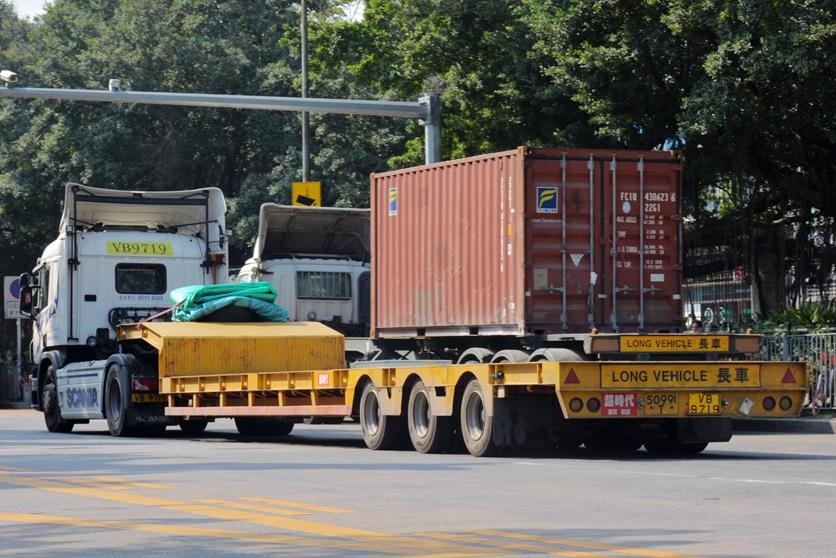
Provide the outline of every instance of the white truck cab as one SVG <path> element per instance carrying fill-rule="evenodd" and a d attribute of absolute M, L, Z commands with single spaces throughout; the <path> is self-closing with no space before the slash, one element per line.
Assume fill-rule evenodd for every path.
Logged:
<path fill-rule="evenodd" d="M 238 280 L 242 282 L 266 281 L 272 284 L 278 295 L 275 303 L 286 308 L 291 321 L 320 321 L 339 331 L 348 337 L 364 337 L 368 335 L 370 312 L 370 259 L 369 244 L 370 214 L 368 209 L 322 207 L 290 206 L 267 203 L 260 206 L 259 229 L 252 256 L 239 271 Z"/>
<path fill-rule="evenodd" d="M 71 429 L 74 422 L 104 417 L 105 373 L 108 363 L 123 357 L 115 341 L 115 327 L 120 324 L 140 321 L 156 315 L 172 306 L 167 296 L 171 290 L 182 286 L 223 282 L 227 275 L 227 256 L 224 196 L 218 188 L 155 192 L 119 191 L 69 184 L 66 189 L 63 212 L 57 238 L 47 246 L 32 273 L 23 275 L 22 309 L 33 319 L 32 354 L 32 406 L 46 412 L 49 430 Z M 138 391 L 157 391 L 152 381 L 135 381 Z"/>

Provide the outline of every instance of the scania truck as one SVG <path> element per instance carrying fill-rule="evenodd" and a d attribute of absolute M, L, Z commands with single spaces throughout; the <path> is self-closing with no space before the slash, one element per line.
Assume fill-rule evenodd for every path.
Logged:
<path fill-rule="evenodd" d="M 44 249 L 33 271 L 20 277 L 24 288 L 21 310 L 32 318 L 31 385 L 33 406 L 43 411 L 49 431 L 68 432 L 76 423 L 104 418 L 107 409 L 113 414 L 112 429 L 115 434 L 163 429 L 170 421 L 163 415 L 156 374 L 152 370 L 111 373 L 114 365 L 124 366 L 127 356 L 115 338 L 119 324 L 139 322 L 151 318 L 165 319 L 169 291 L 180 286 L 221 282 L 227 277 L 227 254 L 224 198 L 219 188 L 157 192 L 117 191 L 69 183 L 66 192 L 57 238 Z"/>

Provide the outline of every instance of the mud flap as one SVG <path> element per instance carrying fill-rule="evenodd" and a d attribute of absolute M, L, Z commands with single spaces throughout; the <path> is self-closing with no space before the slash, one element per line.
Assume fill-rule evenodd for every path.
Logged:
<path fill-rule="evenodd" d="M 164 405 L 132 404 L 127 408 L 127 422 L 129 427 L 138 426 L 173 425 L 178 423 L 176 417 L 166 417 Z"/>
<path fill-rule="evenodd" d="M 538 447 L 552 447 L 555 443 L 555 439 L 552 426 L 555 421 L 555 415 L 558 411 L 555 398 L 544 398 L 527 397 L 523 398 L 494 399 L 493 430 L 493 440 L 496 445 L 502 447 L 514 446 L 531 448 Z"/>
<path fill-rule="evenodd" d="M 678 440 L 683 443 L 720 442 L 726 442 L 730 440 L 732 436 L 732 420 L 728 417 L 719 417 L 715 418 L 681 419 L 676 420 L 676 424 Z"/>

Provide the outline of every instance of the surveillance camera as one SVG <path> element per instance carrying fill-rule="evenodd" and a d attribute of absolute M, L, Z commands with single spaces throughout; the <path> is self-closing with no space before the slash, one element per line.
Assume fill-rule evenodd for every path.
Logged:
<path fill-rule="evenodd" d="M 0 79 L 5 82 L 10 83 L 15 83 L 18 79 L 18 75 L 14 72 L 6 70 L 2 70 L 4 71 L 0 71 Z"/>

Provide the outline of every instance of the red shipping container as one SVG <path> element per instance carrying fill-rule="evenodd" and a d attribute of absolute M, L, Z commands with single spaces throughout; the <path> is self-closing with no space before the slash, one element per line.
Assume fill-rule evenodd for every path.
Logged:
<path fill-rule="evenodd" d="M 615 331 L 669 332 L 677 327 L 680 315 L 681 255 L 681 156 L 672 151 L 626 151 L 521 147 L 514 150 L 377 174 L 371 176 L 372 238 L 372 335 L 377 338 L 494 336 Z"/>

